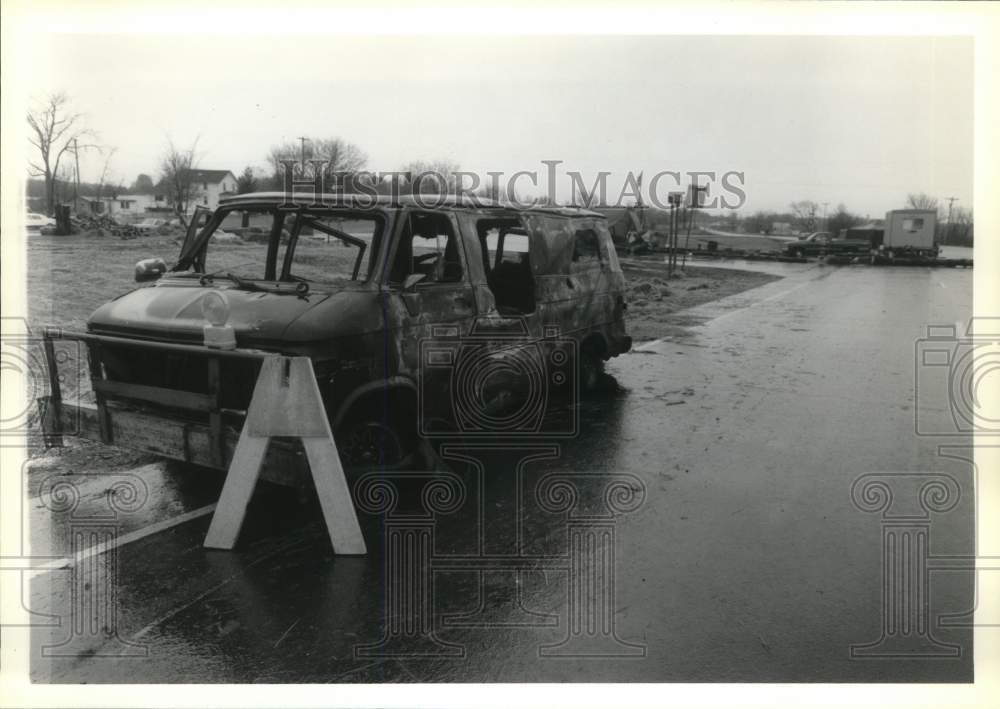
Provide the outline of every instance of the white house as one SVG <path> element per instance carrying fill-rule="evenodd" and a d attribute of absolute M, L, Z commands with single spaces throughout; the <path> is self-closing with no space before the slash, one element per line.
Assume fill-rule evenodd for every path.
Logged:
<path fill-rule="evenodd" d="M 194 169 L 189 172 L 190 179 L 193 187 L 192 191 L 195 196 L 190 206 L 201 205 L 214 210 L 218 205 L 220 197 L 237 193 L 237 183 L 235 175 L 231 171 L 222 170 Z"/>
<path fill-rule="evenodd" d="M 104 205 L 103 213 L 116 217 L 144 216 L 147 209 L 157 205 L 154 194 L 122 194 L 112 198 L 101 198 Z"/>
<path fill-rule="evenodd" d="M 216 208 L 221 197 L 237 193 L 237 181 L 235 176 L 231 171 L 222 170 L 194 169 L 187 172 L 191 187 L 191 197 L 186 209 L 189 213 L 198 206 L 202 206 L 212 209 Z M 170 187 L 162 180 L 156 187 L 153 197 L 154 201 L 150 206 L 159 210 L 166 209 L 173 209 L 173 195 Z"/>

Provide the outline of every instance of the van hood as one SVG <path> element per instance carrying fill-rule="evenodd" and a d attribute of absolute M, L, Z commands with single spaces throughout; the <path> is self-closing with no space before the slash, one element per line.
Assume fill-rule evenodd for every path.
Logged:
<path fill-rule="evenodd" d="M 88 330 L 100 334 L 201 344 L 205 322 L 202 312 L 202 298 L 209 292 L 222 293 L 228 302 L 230 312 L 228 323 L 233 326 L 239 346 L 246 347 L 304 343 L 324 339 L 341 334 L 332 317 L 311 318 L 312 322 L 323 321 L 324 327 L 295 328 L 295 323 L 305 314 L 319 309 L 328 310 L 338 301 L 347 306 L 360 296 L 366 300 L 373 299 L 375 294 L 346 288 L 326 292 L 312 291 L 304 295 L 280 294 L 248 290 L 224 283 L 209 286 L 161 281 L 154 286 L 136 289 L 100 306 L 88 319 Z"/>

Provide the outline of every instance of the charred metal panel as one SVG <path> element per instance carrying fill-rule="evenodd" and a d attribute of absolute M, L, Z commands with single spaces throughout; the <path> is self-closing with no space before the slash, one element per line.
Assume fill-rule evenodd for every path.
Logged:
<path fill-rule="evenodd" d="M 543 276 L 569 273 L 573 254 L 574 232 L 570 220 L 565 217 L 541 213 L 526 213 L 523 219 L 528 230 L 531 253 L 532 269 L 536 276 Z"/>

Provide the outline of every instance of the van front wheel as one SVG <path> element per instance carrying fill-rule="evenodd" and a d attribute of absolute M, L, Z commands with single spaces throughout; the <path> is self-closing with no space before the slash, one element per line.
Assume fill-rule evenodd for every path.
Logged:
<path fill-rule="evenodd" d="M 418 438 L 412 425 L 407 426 L 403 417 L 394 412 L 384 412 L 371 407 L 355 416 L 349 421 L 342 422 L 335 436 L 342 461 L 345 467 L 353 469 L 400 469 L 413 465 L 418 453 Z"/>

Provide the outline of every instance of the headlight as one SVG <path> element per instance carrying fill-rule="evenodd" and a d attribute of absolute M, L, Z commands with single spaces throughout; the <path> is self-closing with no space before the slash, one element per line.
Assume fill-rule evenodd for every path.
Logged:
<path fill-rule="evenodd" d="M 212 325 L 217 326 L 225 325 L 229 318 L 230 310 L 228 302 L 225 296 L 221 293 L 217 291 L 209 291 L 202 299 L 202 313 L 205 320 Z"/>

